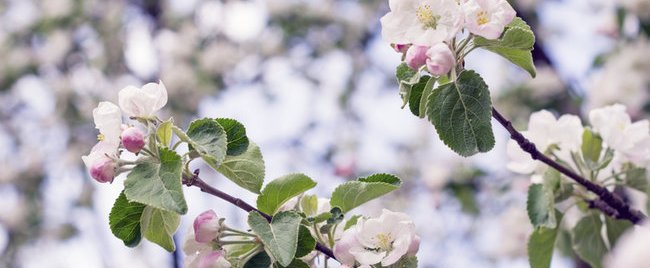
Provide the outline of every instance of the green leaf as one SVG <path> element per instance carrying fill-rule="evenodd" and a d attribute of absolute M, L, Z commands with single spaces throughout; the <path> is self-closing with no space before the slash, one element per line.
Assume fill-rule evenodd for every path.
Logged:
<path fill-rule="evenodd" d="M 249 140 L 246 134 L 246 130 L 243 124 L 233 119 L 225 118 L 217 118 L 216 120 L 222 127 L 225 130 L 227 138 L 227 155 L 238 155 L 246 151 L 249 145 Z"/>
<path fill-rule="evenodd" d="M 287 266 L 282 266 L 276 263 L 274 263 L 273 267 L 276 268 L 283 268 L 281 267 L 288 268 L 310 268 L 310 266 L 303 261 L 299 259 L 295 259 Z"/>
<path fill-rule="evenodd" d="M 109 215 L 109 223 L 111 231 L 115 236 L 123 241 L 126 246 L 131 247 L 138 245 L 141 240 L 140 223 L 140 219 L 145 206 L 146 205 L 135 202 L 129 202 L 126 197 L 123 190 L 113 205 L 113 206 Z"/>
<path fill-rule="evenodd" d="M 555 228 L 557 224 L 554 205 L 554 196 L 552 192 L 541 184 L 531 184 L 528 191 L 527 209 L 529 218 L 534 227 L 538 227 Z"/>
<path fill-rule="evenodd" d="M 597 134 L 592 132 L 589 128 L 585 128 L 583 132 L 581 149 L 584 162 L 585 162 L 586 166 L 592 170 L 597 170 L 600 156 L 602 149 L 602 138 Z"/>
<path fill-rule="evenodd" d="M 180 223 L 180 216 L 173 212 L 162 210 L 147 206 L 143 211 L 141 217 L 141 231 L 148 240 L 159 245 L 169 252 L 173 252 L 175 249 L 175 245 L 173 240 L 173 236 Z"/>
<path fill-rule="evenodd" d="M 601 235 L 602 224 L 598 214 L 594 213 L 582 218 L 572 230 L 572 242 L 575 253 L 583 260 L 595 268 L 600 268 L 603 256 L 607 253 L 607 248 Z"/>
<path fill-rule="evenodd" d="M 288 200 L 316 186 L 317 183 L 307 176 L 303 174 L 289 174 L 271 181 L 266 185 L 257 199 L 257 208 L 261 211 L 270 215 L 275 214 L 280 207 Z"/>
<path fill-rule="evenodd" d="M 251 258 L 244 266 L 244 268 L 267 268 L 271 266 L 272 265 L 272 261 L 268 254 L 266 252 L 262 251 Z"/>
<path fill-rule="evenodd" d="M 620 220 L 614 219 L 606 215 L 605 220 L 607 235 L 610 246 L 613 248 L 616 244 L 621 235 L 630 228 L 634 226 L 632 223 L 626 220 Z"/>
<path fill-rule="evenodd" d="M 156 131 L 156 133 L 157 137 L 161 144 L 162 144 L 166 147 L 169 147 L 172 139 L 172 131 L 173 121 L 171 117 L 169 120 L 165 121 L 159 125 Z"/>
<path fill-rule="evenodd" d="M 399 188 L 402 182 L 395 176 L 387 174 L 375 174 L 365 178 L 361 178 L 356 181 L 352 181 L 341 184 L 335 189 L 331 196 L 330 203 L 332 207 L 338 207 L 345 213 L 353 209 L 366 202 L 381 196 Z"/>
<path fill-rule="evenodd" d="M 349 229 L 351 227 L 355 226 L 360 218 L 363 216 L 359 215 L 355 215 L 351 217 L 351 218 L 347 220 L 345 224 L 344 229 L 345 230 Z"/>
<path fill-rule="evenodd" d="M 259 147 L 254 143 L 250 141 L 248 148 L 244 153 L 234 156 L 227 156 L 221 165 L 216 170 L 241 187 L 255 193 L 259 193 L 263 183 L 265 171 L 264 161 Z"/>
<path fill-rule="evenodd" d="M 296 253 L 300 223 L 302 221 L 302 217 L 296 213 L 289 211 L 281 212 L 275 215 L 269 225 L 266 219 L 257 212 L 254 211 L 249 214 L 248 223 L 251 228 L 260 238 L 267 249 L 271 254 L 275 260 L 284 266 L 288 266 L 292 261 Z"/>
<path fill-rule="evenodd" d="M 411 93 L 413 85 L 415 85 L 420 79 L 420 73 L 417 71 L 410 68 L 406 63 L 403 63 L 398 66 L 396 71 L 396 75 L 400 90 L 399 93 L 403 101 L 402 109 L 406 105 L 410 98 Z"/>
<path fill-rule="evenodd" d="M 300 225 L 298 239 L 297 249 L 296 251 L 295 258 L 299 258 L 303 257 L 307 255 L 315 249 L 316 241 L 307 227 L 303 225 Z"/>
<path fill-rule="evenodd" d="M 403 258 L 394 266 L 397 268 L 417 268 L 418 266 L 418 260 L 416 256 L 408 256 Z"/>
<path fill-rule="evenodd" d="M 528 249 L 529 263 L 531 268 L 549 268 L 551 262 L 554 248 L 559 228 L 559 224 L 556 228 L 547 228 L 541 227 L 535 229 L 529 238 L 528 245 Z M 556 210 L 557 216 L 560 220 L 563 214 Z"/>
<path fill-rule="evenodd" d="M 490 40 L 480 37 L 475 37 L 474 44 L 479 47 L 482 47 L 490 51 L 500 55 L 528 72 L 532 77 L 536 77 L 536 70 L 533 61 L 531 51 L 535 42 L 535 37 L 529 26 L 521 19 L 517 17 L 505 28 L 504 32 L 500 38 L 496 40 Z"/>
<path fill-rule="evenodd" d="M 463 71 L 455 82 L 438 87 L 429 97 L 427 105 L 427 114 L 429 119 L 435 127 L 442 141 L 454 151 L 462 156 L 470 156 L 480 152 L 486 152 L 492 149 L 495 143 L 491 123 L 491 105 L 490 94 L 487 86 L 481 77 L 475 71 Z"/>
<path fill-rule="evenodd" d="M 427 101 L 433 90 L 433 87 L 436 81 L 435 77 L 431 77 L 427 82 L 424 88 L 423 89 L 420 100 L 418 104 L 419 108 L 418 113 L 419 118 L 424 118 L 426 114 L 427 102 Z"/>
<path fill-rule="evenodd" d="M 215 170 L 220 166 L 226 155 L 227 149 L 227 135 L 223 127 L 215 120 L 208 118 L 204 118 L 191 122 L 189 127 L 186 133 L 189 140 L 185 140 L 188 144 L 189 150 L 197 152 L 205 162 Z M 184 138 L 179 135 L 179 138 L 183 139 Z"/>
<path fill-rule="evenodd" d="M 647 191 L 648 185 L 647 177 L 647 173 L 645 168 L 632 167 L 625 171 L 625 184 L 633 188 L 645 193 Z"/>
<path fill-rule="evenodd" d="M 124 192 L 128 200 L 145 204 L 157 208 L 175 212 L 179 214 L 185 214 L 187 211 L 187 205 L 183 195 L 181 179 L 182 162 L 180 156 L 173 151 L 166 148 L 159 148 L 160 163 L 147 162 L 139 164 L 131 171 L 124 182 L 125 188 Z"/>
<path fill-rule="evenodd" d="M 303 212 L 308 216 L 313 216 L 317 213 L 318 209 L 318 199 L 316 195 L 303 195 L 300 199 L 300 207 L 302 211 Z"/>
<path fill-rule="evenodd" d="M 410 95 L 408 103 L 409 103 L 409 107 L 412 113 L 416 116 L 420 116 L 420 105 L 422 97 L 423 92 L 427 85 L 429 85 L 429 81 L 431 78 L 431 76 L 422 76 L 418 82 L 418 83 L 412 86 Z"/>
<path fill-rule="evenodd" d="M 561 174 L 556 170 L 552 168 L 548 168 L 544 173 L 543 182 L 543 187 L 548 190 L 552 192 L 554 197 L 555 197 L 554 201 L 557 203 L 565 200 L 572 196 L 573 192 L 573 188 L 572 183 L 561 180 Z"/>

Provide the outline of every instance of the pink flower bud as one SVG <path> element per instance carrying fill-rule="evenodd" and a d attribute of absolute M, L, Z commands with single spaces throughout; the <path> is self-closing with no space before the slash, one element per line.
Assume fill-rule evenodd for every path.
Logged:
<path fill-rule="evenodd" d="M 98 159 L 94 162 L 90 168 L 90 173 L 91 177 L 101 183 L 112 182 L 115 176 L 117 167 L 115 161 L 106 156 L 101 157 L 103 158 Z"/>
<path fill-rule="evenodd" d="M 452 52 L 449 48 L 445 43 L 440 43 L 433 46 L 427 50 L 426 54 L 428 58 L 426 61 L 427 68 L 430 73 L 434 75 L 438 76 L 446 74 L 453 68 L 455 64 L 455 60 Z"/>
<path fill-rule="evenodd" d="M 412 239 L 408 249 L 407 254 L 409 256 L 415 256 L 419 250 L 420 244 L 420 237 L 417 235 L 415 235 Z"/>
<path fill-rule="evenodd" d="M 221 221 L 213 210 L 208 210 L 198 215 L 193 224 L 195 235 L 195 241 L 202 243 L 208 243 L 213 240 L 217 238 L 220 234 L 221 228 Z"/>
<path fill-rule="evenodd" d="M 409 48 L 408 49 L 406 53 L 405 60 L 408 66 L 413 69 L 416 70 L 418 69 L 426 63 L 427 59 L 427 51 L 430 47 L 424 46 L 414 45 Z"/>
<path fill-rule="evenodd" d="M 409 44 L 393 44 L 393 47 L 396 52 L 401 53 L 405 53 L 411 45 Z"/>
<path fill-rule="evenodd" d="M 225 252 L 221 250 L 217 251 L 215 251 L 201 257 L 201 258 L 198 264 L 198 268 L 230 268 L 231 264 L 225 258 Z"/>
<path fill-rule="evenodd" d="M 145 146 L 144 133 L 139 129 L 135 127 L 129 127 L 122 131 L 121 138 L 122 144 L 128 151 L 134 153 L 138 153 Z"/>

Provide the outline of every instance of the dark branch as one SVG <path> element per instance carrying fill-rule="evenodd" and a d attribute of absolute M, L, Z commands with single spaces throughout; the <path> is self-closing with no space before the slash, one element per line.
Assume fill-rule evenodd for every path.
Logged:
<path fill-rule="evenodd" d="M 534 144 L 528 140 L 512 126 L 511 122 L 504 118 L 497 110 L 493 108 L 492 115 L 510 134 L 511 138 L 516 141 L 521 148 L 530 155 L 533 159 L 538 160 L 544 163 L 560 172 L 584 187 L 591 192 L 597 195 L 599 198 L 591 201 L 593 204 L 593 208 L 596 208 L 611 216 L 616 216 L 615 218 L 628 220 L 636 225 L 645 219 L 645 215 L 639 211 L 630 207 L 622 198 L 606 189 L 606 188 L 582 177 L 566 167 L 553 160 L 537 150 Z"/>
<path fill-rule="evenodd" d="M 200 179 L 199 174 L 199 170 L 197 169 L 192 177 L 188 178 L 183 177 L 183 183 L 187 186 L 193 186 L 198 187 L 201 191 L 217 197 L 226 201 L 238 207 L 247 212 L 256 211 L 270 222 L 272 218 L 271 216 L 259 210 L 242 200 L 238 198 L 234 197 L 211 186 L 207 184 L 207 183 Z M 328 248 L 320 243 L 317 243 L 315 249 L 326 255 L 328 257 L 332 259 L 337 260 L 336 259 L 332 251 Z"/>

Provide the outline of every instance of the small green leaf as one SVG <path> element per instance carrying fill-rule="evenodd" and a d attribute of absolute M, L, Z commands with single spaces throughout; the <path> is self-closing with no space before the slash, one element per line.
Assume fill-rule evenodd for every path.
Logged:
<path fill-rule="evenodd" d="M 632 167 L 625 171 L 625 184 L 633 188 L 645 193 L 648 188 L 647 173 L 645 168 Z"/>
<path fill-rule="evenodd" d="M 311 234 L 310 230 L 305 226 L 301 225 L 299 229 L 298 241 L 297 248 L 295 256 L 295 258 L 299 258 L 303 257 L 307 255 L 314 250 L 316 244 L 316 240 L 314 238 Z"/>
<path fill-rule="evenodd" d="M 273 266 L 275 268 L 310 268 L 310 266 L 303 261 L 299 259 L 295 259 L 287 266 L 282 266 L 277 263 L 274 263 Z"/>
<path fill-rule="evenodd" d="M 113 205 L 113 206 L 109 215 L 109 223 L 111 231 L 115 236 L 123 241 L 126 246 L 131 247 L 138 245 L 141 239 L 140 224 L 140 219 L 145 206 L 146 205 L 135 202 L 129 202 L 126 197 L 123 190 Z"/>
<path fill-rule="evenodd" d="M 441 140 L 454 151 L 462 156 L 470 156 L 480 152 L 486 152 L 492 149 L 495 143 L 491 123 L 491 105 L 490 94 L 487 86 L 481 77 L 475 71 L 463 71 L 455 82 L 438 87 L 429 97 L 427 105 L 427 114 L 429 119 L 434 125 Z"/>
<path fill-rule="evenodd" d="M 147 206 L 143 211 L 141 218 L 141 231 L 148 240 L 159 245 L 169 252 L 173 252 L 175 249 L 175 245 L 173 240 L 173 236 L 180 223 L 180 216 L 173 212 L 162 210 Z"/>
<path fill-rule="evenodd" d="M 608 251 L 601 235 L 602 223 L 598 214 L 594 213 L 582 218 L 572 230 L 572 242 L 575 253 L 583 260 L 595 268 L 600 268 L 603 257 Z"/>
<path fill-rule="evenodd" d="M 227 155 L 238 155 L 246 151 L 249 145 L 249 140 L 246 134 L 246 130 L 243 124 L 233 119 L 225 118 L 216 118 L 217 121 L 222 127 L 225 131 L 227 136 Z"/>
<path fill-rule="evenodd" d="M 532 55 L 531 51 L 527 50 L 521 50 L 508 48 L 498 47 L 486 47 L 486 49 L 503 57 L 512 63 L 518 66 L 528 72 L 533 78 L 536 77 L 536 68 L 533 62 Z"/>
<path fill-rule="evenodd" d="M 531 51 L 533 48 L 535 41 L 535 37 L 529 26 L 521 19 L 517 17 L 505 28 L 504 32 L 500 38 L 496 40 L 490 40 L 480 37 L 475 37 L 474 44 L 478 47 L 482 47 L 490 51 L 500 55 L 528 72 L 532 77 L 536 77 L 536 70 L 533 61 Z"/>
<path fill-rule="evenodd" d="M 418 116 L 423 119 L 426 115 L 427 103 L 427 101 L 433 90 L 434 85 L 436 81 L 435 77 L 431 77 L 427 82 L 424 88 L 423 89 L 420 100 L 418 104 L 419 108 L 418 112 Z M 441 80 L 444 78 L 440 78 Z"/>
<path fill-rule="evenodd" d="M 332 207 L 338 207 L 345 213 L 353 209 L 366 202 L 381 196 L 399 188 L 402 182 L 395 176 L 387 174 L 376 174 L 365 178 L 361 178 L 356 181 L 352 181 L 341 184 L 335 189 L 331 196 L 330 203 Z"/>
<path fill-rule="evenodd" d="M 417 71 L 410 68 L 407 64 L 403 62 L 399 65 L 398 66 L 396 70 L 396 77 L 399 84 L 404 83 L 412 85 L 416 83 L 419 79 L 419 75 Z"/>
<path fill-rule="evenodd" d="M 158 126 L 156 133 L 157 137 L 161 144 L 162 144 L 166 147 L 169 147 L 172 139 L 172 131 L 173 121 L 171 117 L 169 120 L 165 121 Z"/>
<path fill-rule="evenodd" d="M 360 215 L 355 215 L 351 217 L 347 220 L 345 224 L 344 229 L 345 230 L 349 229 L 351 227 L 355 226 L 360 218 L 363 217 Z"/>
<path fill-rule="evenodd" d="M 621 235 L 630 228 L 634 226 L 632 223 L 626 220 L 620 220 L 614 219 L 606 215 L 605 220 L 607 235 L 610 246 L 613 248 L 616 244 Z"/>
<path fill-rule="evenodd" d="M 124 192 L 128 200 L 137 202 L 157 208 L 175 212 L 179 214 L 185 214 L 187 211 L 187 205 L 183 195 L 181 179 L 182 162 L 180 156 L 173 151 L 166 148 L 160 148 L 159 153 L 160 163 L 148 162 L 138 164 L 129 174 L 124 182 L 125 188 Z"/>
<path fill-rule="evenodd" d="M 546 268 L 550 267 L 559 227 L 559 225 L 554 228 L 547 228 L 541 227 L 535 229 L 529 238 L 528 245 L 528 249 L 529 263 L 531 268 Z M 562 214 L 556 210 L 557 218 L 561 220 Z"/>
<path fill-rule="evenodd" d="M 197 152 L 205 162 L 215 170 L 220 166 L 226 155 L 227 149 L 227 135 L 223 127 L 215 120 L 208 118 L 192 121 L 186 133 L 190 140 L 183 140 L 188 143 L 189 150 Z M 184 137 L 178 136 L 182 139 Z"/>
<path fill-rule="evenodd" d="M 418 82 L 418 83 L 412 86 L 409 98 L 408 104 L 411 111 L 415 116 L 420 116 L 420 104 L 422 97 L 422 95 L 426 87 L 429 83 L 428 82 L 431 78 L 431 76 L 422 76 Z"/>
<path fill-rule="evenodd" d="M 244 153 L 234 156 L 227 156 L 221 165 L 216 170 L 241 187 L 255 193 L 259 193 L 263 183 L 265 171 L 264 161 L 259 147 L 254 143 L 250 141 L 248 148 Z"/>
<path fill-rule="evenodd" d="M 248 223 L 251 228 L 260 238 L 266 248 L 277 262 L 284 266 L 288 266 L 294 258 L 297 249 L 299 229 L 302 217 L 296 213 L 291 211 L 280 212 L 274 216 L 270 224 L 268 223 L 266 219 L 257 212 L 249 212 Z"/>
<path fill-rule="evenodd" d="M 534 227 L 544 227 L 552 229 L 556 227 L 557 223 L 555 215 L 554 196 L 552 192 L 541 184 L 531 184 L 528 191 L 527 209 L 529 218 Z"/>
<path fill-rule="evenodd" d="M 394 266 L 397 268 L 417 268 L 418 266 L 418 260 L 416 256 L 408 256 L 403 258 Z"/>
<path fill-rule="evenodd" d="M 592 170 L 597 170 L 600 156 L 602 149 L 602 138 L 597 134 L 592 132 L 589 128 L 585 128 L 583 132 L 582 139 L 582 143 L 581 148 L 583 159 L 587 167 Z"/>
<path fill-rule="evenodd" d="M 261 211 L 270 215 L 275 214 L 280 207 L 288 200 L 316 186 L 317 183 L 307 176 L 303 174 L 289 174 L 271 181 L 266 185 L 257 199 L 257 208 Z"/>
<path fill-rule="evenodd" d="M 303 195 L 300 199 L 300 206 L 303 212 L 308 216 L 312 216 L 316 214 L 318 209 L 318 199 L 316 195 Z"/>
<path fill-rule="evenodd" d="M 272 265 L 272 261 L 268 254 L 264 251 L 262 251 L 251 258 L 243 267 L 246 268 L 268 268 Z"/>

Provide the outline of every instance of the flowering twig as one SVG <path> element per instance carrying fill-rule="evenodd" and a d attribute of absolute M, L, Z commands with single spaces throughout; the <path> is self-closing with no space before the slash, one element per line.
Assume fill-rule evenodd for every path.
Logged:
<path fill-rule="evenodd" d="M 588 202 L 591 208 L 596 208 L 602 211 L 606 214 L 615 218 L 628 220 L 636 225 L 646 218 L 644 214 L 637 210 L 630 207 L 622 198 L 608 190 L 604 187 L 588 180 L 582 177 L 571 170 L 548 157 L 539 151 L 534 145 L 512 126 L 511 122 L 505 118 L 494 108 L 492 108 L 492 115 L 510 134 L 511 138 L 517 142 L 520 148 L 529 154 L 534 160 L 538 160 L 544 163 L 570 178 L 590 191 L 598 196 L 599 198 Z"/>
<path fill-rule="evenodd" d="M 270 222 L 272 218 L 271 216 L 259 210 L 251 205 L 240 199 L 232 196 L 211 186 L 199 178 L 199 171 L 198 169 L 194 171 L 193 176 L 183 176 L 183 183 L 187 186 L 193 186 L 198 187 L 201 191 L 217 197 L 222 199 L 238 207 L 247 212 L 256 211 Z M 316 245 L 315 249 L 319 251 L 328 257 L 332 259 L 336 260 L 335 256 L 331 250 L 319 242 Z"/>

